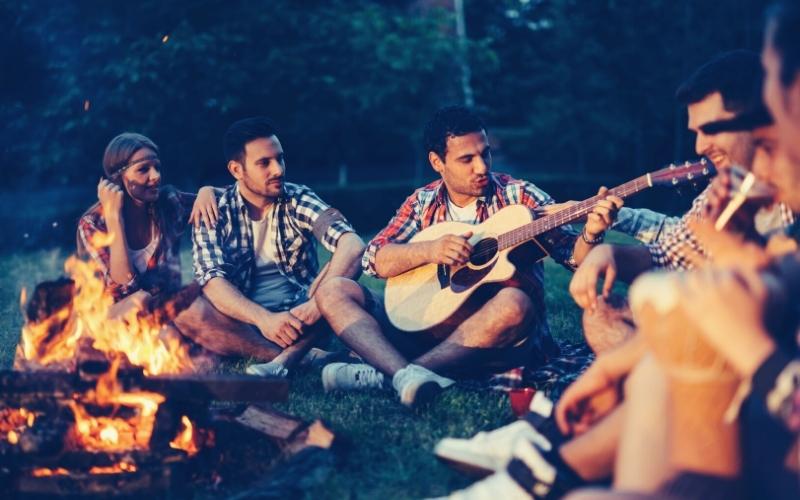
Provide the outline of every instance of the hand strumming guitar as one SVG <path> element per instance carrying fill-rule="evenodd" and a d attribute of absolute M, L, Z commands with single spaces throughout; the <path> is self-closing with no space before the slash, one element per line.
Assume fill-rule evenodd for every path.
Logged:
<path fill-rule="evenodd" d="M 461 235 L 446 235 L 429 242 L 429 254 L 431 258 L 431 263 L 449 265 L 464 265 L 469 261 L 473 246 L 467 240 L 474 234 L 470 231 Z"/>

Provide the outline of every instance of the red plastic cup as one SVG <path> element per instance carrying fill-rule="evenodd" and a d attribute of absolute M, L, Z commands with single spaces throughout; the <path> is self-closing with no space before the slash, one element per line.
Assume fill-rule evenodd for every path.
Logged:
<path fill-rule="evenodd" d="M 528 413 L 531 401 L 537 389 L 530 387 L 523 387 L 509 390 L 509 399 L 512 411 L 517 417 L 521 417 L 527 413 Z"/>

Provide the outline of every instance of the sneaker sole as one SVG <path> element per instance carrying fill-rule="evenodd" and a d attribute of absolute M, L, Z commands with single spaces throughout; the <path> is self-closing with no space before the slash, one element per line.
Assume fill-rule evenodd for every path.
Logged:
<path fill-rule="evenodd" d="M 490 476 L 497 471 L 490 469 L 471 463 L 464 462 L 458 459 L 437 454 L 436 453 L 436 458 L 441 462 L 457 471 L 478 479 Z"/>
<path fill-rule="evenodd" d="M 437 459 L 457 470 L 471 476 L 478 477 L 486 477 L 503 467 L 497 467 L 494 461 L 487 459 L 486 455 L 480 454 L 476 454 L 455 445 L 449 444 L 455 440 L 445 439 L 440 442 L 434 449 L 434 454 Z"/>
<path fill-rule="evenodd" d="M 442 391 L 441 385 L 434 381 L 429 381 L 420 385 L 414 393 L 410 402 L 402 401 L 403 404 L 409 407 L 417 407 L 430 404 Z"/>

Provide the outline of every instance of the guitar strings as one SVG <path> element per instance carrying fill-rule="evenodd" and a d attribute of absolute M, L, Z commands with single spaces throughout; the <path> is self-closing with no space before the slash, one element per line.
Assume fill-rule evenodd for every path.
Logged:
<path fill-rule="evenodd" d="M 534 220 L 520 227 L 497 236 L 497 248 L 479 251 L 471 255 L 474 257 L 482 257 L 491 255 L 561 226 L 565 225 L 587 214 L 593 209 L 597 202 L 610 194 L 617 195 L 624 198 L 651 186 L 647 173 L 610 190 L 605 195 L 596 195 L 550 216 Z M 675 171 L 663 169 L 650 175 L 652 179 L 657 178 L 661 172 L 667 170 L 672 175 L 682 175 L 687 171 L 701 166 L 705 167 L 705 162 L 701 161 L 682 167 Z"/>
<path fill-rule="evenodd" d="M 642 189 L 648 185 L 645 175 L 608 191 L 605 195 L 596 195 L 562 211 L 547 217 L 533 221 L 521 227 L 502 234 L 497 237 L 498 245 L 497 250 L 484 250 L 471 254 L 476 257 L 488 256 L 496 252 L 513 246 L 532 237 L 564 225 L 584 215 L 593 209 L 597 202 L 610 194 L 626 197 Z M 548 222 L 556 221 L 553 225 L 549 226 Z"/>

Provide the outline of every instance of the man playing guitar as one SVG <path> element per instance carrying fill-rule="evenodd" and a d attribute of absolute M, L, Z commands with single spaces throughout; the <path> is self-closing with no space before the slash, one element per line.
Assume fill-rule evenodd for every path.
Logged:
<path fill-rule="evenodd" d="M 324 368 L 322 375 L 325 390 L 393 386 L 403 403 L 409 406 L 433 396 L 454 381 L 448 377 L 474 376 L 525 364 L 537 354 L 540 358 L 557 350 L 547 326 L 543 294 L 544 266 L 525 259 L 525 244 L 518 248 L 517 258 L 522 261 L 514 286 L 498 286 L 475 296 L 475 308 L 468 313 L 462 313 L 442 327 L 418 332 L 403 332 L 389 324 L 380 299 L 354 281 L 343 278 L 332 279 L 324 283 L 316 295 L 319 309 L 341 340 L 365 360 L 363 364 L 332 363 Z M 391 278 L 424 265 L 435 264 L 448 268 L 464 265 L 472 254 L 471 233 L 445 235 L 429 241 L 408 242 L 415 234 L 439 222 L 454 221 L 479 224 L 508 205 L 524 205 L 536 215 L 537 209 L 554 202 L 552 198 L 531 183 L 491 172 L 492 158 L 485 127 L 477 114 L 463 107 L 449 107 L 438 110 L 425 128 L 425 142 L 429 163 L 442 178 L 417 190 L 405 201 L 389 224 L 370 243 L 361 263 L 366 273 L 381 278 Z M 622 204 L 622 198 L 610 195 L 599 201 L 589 214 L 583 232 L 579 235 L 569 227 L 557 227 L 542 235 L 537 241 L 552 258 L 572 269 L 579 265 L 592 247 L 600 242 Z"/>

